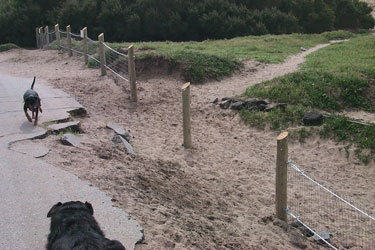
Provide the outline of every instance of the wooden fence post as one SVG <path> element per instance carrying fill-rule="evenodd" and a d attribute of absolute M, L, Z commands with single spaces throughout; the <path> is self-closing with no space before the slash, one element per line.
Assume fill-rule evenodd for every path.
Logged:
<path fill-rule="evenodd" d="M 128 48 L 128 67 L 130 84 L 131 92 L 131 98 L 133 102 L 137 102 L 137 98 L 136 81 L 135 67 L 134 50 L 134 46 L 132 45 L 131 44 Z"/>
<path fill-rule="evenodd" d="M 185 148 L 191 148 L 192 146 L 191 133 L 191 125 L 190 106 L 190 81 L 182 86 L 182 92 L 183 112 L 183 134 L 184 142 L 183 144 Z"/>
<path fill-rule="evenodd" d="M 88 50 L 87 35 L 87 27 L 85 27 L 82 29 L 83 33 L 83 45 L 84 55 L 84 59 L 86 66 L 88 63 Z"/>
<path fill-rule="evenodd" d="M 55 27 L 56 38 L 58 47 L 60 50 L 61 44 L 60 35 L 59 26 L 60 25 L 56 24 Z"/>
<path fill-rule="evenodd" d="M 43 49 L 44 45 L 44 41 L 43 28 L 41 27 L 39 27 L 39 31 L 40 43 L 40 48 Z"/>
<path fill-rule="evenodd" d="M 39 27 L 37 27 L 36 30 L 36 43 L 38 50 L 40 47 L 40 40 L 39 31 Z"/>
<path fill-rule="evenodd" d="M 68 45 L 69 56 L 72 56 L 72 47 L 71 32 L 71 28 L 69 24 L 66 28 L 67 35 Z"/>
<path fill-rule="evenodd" d="M 47 25 L 45 28 L 45 31 L 46 43 L 48 49 L 50 47 L 49 34 L 49 28 Z"/>
<path fill-rule="evenodd" d="M 276 172 L 276 217 L 281 220 L 287 222 L 287 215 L 286 211 L 287 207 L 287 172 L 288 150 L 288 132 L 282 132 L 277 138 L 277 149 Z"/>
<path fill-rule="evenodd" d="M 99 50 L 100 58 L 101 70 L 101 74 L 102 76 L 106 75 L 106 71 L 105 64 L 106 64 L 105 57 L 104 40 L 104 34 L 102 33 L 98 36 L 99 44 Z"/>

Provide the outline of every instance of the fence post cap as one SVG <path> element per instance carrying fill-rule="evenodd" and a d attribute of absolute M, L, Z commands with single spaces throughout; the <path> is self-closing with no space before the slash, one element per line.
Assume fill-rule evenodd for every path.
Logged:
<path fill-rule="evenodd" d="M 184 84 L 181 88 L 183 90 L 184 90 L 190 86 L 190 82 L 188 82 Z"/>
<path fill-rule="evenodd" d="M 288 132 L 285 131 L 281 133 L 277 138 L 277 140 L 281 140 L 285 139 L 288 135 Z"/>
<path fill-rule="evenodd" d="M 128 50 L 133 47 L 134 47 L 134 44 L 131 44 L 128 48 Z"/>

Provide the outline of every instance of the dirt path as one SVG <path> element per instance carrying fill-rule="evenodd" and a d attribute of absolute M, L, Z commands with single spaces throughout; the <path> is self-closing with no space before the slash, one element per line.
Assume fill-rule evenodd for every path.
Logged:
<path fill-rule="evenodd" d="M 30 77 L 34 75 L 71 94 L 88 110 L 88 117 L 81 119 L 84 143 L 81 148 L 72 148 L 61 145 L 55 135 L 34 143 L 48 144 L 53 149 L 44 160 L 70 171 L 83 179 L 87 179 L 112 196 L 116 205 L 124 209 L 145 228 L 146 244 L 140 245 L 138 249 L 293 249 L 296 244 L 306 244 L 310 250 L 319 247 L 304 240 L 292 232 L 283 230 L 274 218 L 274 171 L 277 133 L 268 131 L 262 131 L 246 126 L 234 112 L 221 109 L 211 103 L 215 98 L 239 94 L 250 85 L 295 71 L 307 54 L 326 45 L 322 45 L 290 58 L 284 64 L 266 65 L 247 61 L 245 69 L 235 76 L 221 81 L 192 87 L 192 128 L 193 150 L 185 150 L 182 146 L 182 113 L 180 88 L 184 82 L 177 76 L 162 76 L 141 75 L 138 81 L 139 104 L 135 107 L 129 102 L 130 88 L 122 83 L 115 84 L 111 76 L 100 77 L 98 70 L 85 68 L 81 59 L 52 51 L 36 51 L 14 50 L 0 54 L 0 71 L 10 74 Z M 345 157 L 345 152 L 339 150 L 343 146 L 313 137 L 304 144 L 291 140 L 289 151 L 292 159 L 324 184 L 366 207 L 368 211 L 374 211 L 374 195 L 371 186 L 375 179 L 374 166 L 364 166 L 356 159 Z M 123 125 L 130 133 L 137 156 L 126 155 L 121 146 L 112 142 L 113 132 L 105 128 L 106 123 L 111 121 Z"/>
<path fill-rule="evenodd" d="M 245 91 L 247 87 L 263 81 L 270 80 L 276 77 L 282 76 L 296 71 L 299 69 L 299 65 L 304 62 L 305 56 L 329 45 L 329 44 L 322 44 L 307 50 L 297 55 L 289 57 L 284 63 L 280 64 L 261 64 L 253 61 L 249 61 L 245 62 L 245 69 L 240 72 L 240 74 L 220 82 L 211 82 L 211 83 L 198 86 L 198 88 L 203 91 L 197 95 L 200 98 L 207 99 L 205 98 L 211 99 L 217 97 L 233 96 L 236 95 L 241 94 Z"/>

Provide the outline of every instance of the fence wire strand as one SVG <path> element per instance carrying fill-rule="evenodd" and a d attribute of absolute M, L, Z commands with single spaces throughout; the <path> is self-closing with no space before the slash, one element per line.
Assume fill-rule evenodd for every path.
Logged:
<path fill-rule="evenodd" d="M 124 57 L 127 58 L 128 56 L 115 50 L 110 47 L 105 43 L 102 44 L 107 48 L 107 49 L 116 54 Z"/>
<path fill-rule="evenodd" d="M 306 228 L 313 233 L 322 241 L 329 246 L 336 250 L 338 250 L 339 249 L 334 246 L 329 242 L 322 237 L 322 236 L 307 225 L 297 216 L 293 214 L 290 210 L 286 209 L 288 210 L 286 211 L 288 215 L 289 215 L 304 226 Z"/>
<path fill-rule="evenodd" d="M 103 43 L 105 52 L 105 56 L 106 60 L 105 67 L 108 69 L 113 73 L 119 77 L 124 80 L 129 81 L 128 66 L 128 56 L 120 52 L 115 50 L 107 45 L 107 44 Z"/>
<path fill-rule="evenodd" d="M 60 34 L 60 47 L 62 47 L 64 49 L 68 49 L 68 39 L 67 34 L 68 36 L 67 32 L 66 32 L 59 30 Z"/>
<path fill-rule="evenodd" d="M 99 67 L 100 63 L 99 56 L 99 41 L 95 41 L 87 37 L 87 41 L 88 57 L 92 59 L 90 63 L 92 67 Z"/>
<path fill-rule="evenodd" d="M 303 170 L 291 162 L 288 162 L 288 214 L 301 223 L 320 237 L 323 232 L 328 232 L 330 238 L 326 241 L 337 249 L 349 248 L 354 249 L 375 249 L 375 243 L 374 239 L 375 231 L 375 218 L 363 211 L 319 183 L 306 174 Z"/>
<path fill-rule="evenodd" d="M 56 32 L 52 32 L 54 33 L 49 33 L 49 42 L 52 43 L 56 40 Z"/>

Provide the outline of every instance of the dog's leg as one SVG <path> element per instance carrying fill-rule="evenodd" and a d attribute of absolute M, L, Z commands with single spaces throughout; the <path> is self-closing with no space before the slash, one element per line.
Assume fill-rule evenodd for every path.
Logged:
<path fill-rule="evenodd" d="M 25 103 L 24 108 L 24 112 L 29 122 L 32 122 L 32 119 L 29 115 L 27 111 L 27 107 Z"/>
<path fill-rule="evenodd" d="M 37 108 L 35 112 L 35 116 L 34 125 L 36 126 L 38 123 L 38 115 L 39 109 Z"/>
<path fill-rule="evenodd" d="M 39 106 L 38 104 L 39 108 L 39 110 L 42 114 L 43 111 L 41 107 L 41 101 L 39 99 Z"/>
<path fill-rule="evenodd" d="M 35 113 L 33 109 L 32 111 L 32 119 L 36 118 L 35 117 Z"/>

